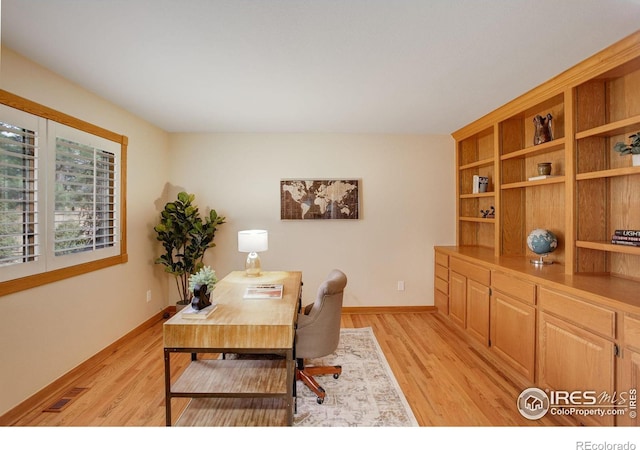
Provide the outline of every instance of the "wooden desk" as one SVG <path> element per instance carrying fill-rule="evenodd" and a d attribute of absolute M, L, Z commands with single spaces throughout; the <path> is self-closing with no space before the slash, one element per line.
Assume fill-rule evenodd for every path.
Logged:
<path fill-rule="evenodd" d="M 171 426 L 171 398 L 176 397 L 190 397 L 196 399 L 206 399 L 207 408 L 197 409 L 201 414 L 191 413 L 184 419 L 191 424 L 202 424 L 203 420 L 218 420 L 220 425 L 260 425 L 259 420 L 251 415 L 261 403 L 268 402 L 269 408 L 282 403 L 283 424 L 293 425 L 295 368 L 294 353 L 295 328 L 301 293 L 301 272 L 265 272 L 259 277 L 246 277 L 244 270 L 231 273 L 217 283 L 210 300 L 219 306 L 207 320 L 182 318 L 180 312 L 163 324 L 164 344 L 166 407 L 166 425 Z M 285 359 L 265 360 L 222 360 L 218 359 L 194 360 L 172 386 L 170 361 L 172 352 L 205 353 L 261 353 L 282 355 Z M 283 298 L 244 300 L 243 295 L 248 285 L 258 283 L 283 284 Z M 249 423 L 238 423 L 239 418 Z"/>

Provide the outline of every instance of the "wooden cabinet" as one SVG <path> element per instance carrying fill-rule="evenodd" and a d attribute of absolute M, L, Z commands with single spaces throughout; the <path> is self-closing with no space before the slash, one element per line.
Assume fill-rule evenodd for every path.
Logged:
<path fill-rule="evenodd" d="M 535 385 L 548 390 L 588 390 L 609 395 L 636 388 L 640 379 L 640 247 L 612 244 L 612 237 L 618 229 L 640 230 L 640 166 L 632 166 L 631 156 L 621 156 L 613 150 L 616 142 L 629 142 L 629 135 L 640 132 L 640 30 L 451 134 L 455 140 L 456 202 L 456 247 L 436 247 L 439 253 L 449 254 L 449 318 L 486 347 L 477 347 L 525 387 Z M 553 265 L 534 266 L 528 261 L 538 257 L 529 250 L 525 239 L 536 228 L 550 229 L 558 238 L 558 248 L 545 259 L 554 261 Z M 596 425 L 637 424 L 637 417 L 606 415 L 576 417 L 584 423 Z M 536 116 L 552 117 L 552 139 L 541 143 L 534 142 Z M 489 178 L 487 192 L 474 192 L 475 176 Z M 538 178 L 538 164 L 549 162 L 552 167 L 551 177 Z M 492 206 L 496 209 L 494 218 L 482 214 Z M 488 304 L 485 288 L 491 286 Z M 484 342 L 487 328 L 490 339 Z"/>
<path fill-rule="evenodd" d="M 463 275 L 450 271 L 450 286 L 449 309 L 449 316 L 452 321 L 462 328 L 466 328 L 467 286 L 467 278 Z"/>
<path fill-rule="evenodd" d="M 466 311 L 467 317 L 466 322 L 467 332 L 484 345 L 489 345 L 489 308 L 490 302 L 489 287 L 477 282 L 473 280 L 467 280 L 467 306 Z"/>
<path fill-rule="evenodd" d="M 513 369 L 523 376 L 530 382 L 534 382 L 535 370 L 536 326 L 535 291 L 535 285 L 531 282 L 520 280 L 501 272 L 492 272 L 491 312 L 490 317 L 490 343 L 492 352 L 502 359 Z"/>
<path fill-rule="evenodd" d="M 573 325 L 566 321 L 543 312 L 540 315 L 539 338 L 539 351 L 538 384 L 541 388 L 555 391 L 580 392 L 589 391 L 613 394 L 615 390 L 614 379 L 614 356 L 615 350 L 614 343 L 584 329 Z M 575 418 L 582 423 L 592 425 L 613 425 L 613 416 L 598 416 L 582 415 Z M 570 402 L 567 407 L 574 406 Z"/>
<path fill-rule="evenodd" d="M 441 252 L 435 251 L 434 290 L 434 304 L 438 311 L 445 316 L 449 314 L 449 282 L 448 255 Z"/>
<path fill-rule="evenodd" d="M 539 348 L 538 383 L 541 388 L 557 391 L 579 392 L 591 391 L 600 394 L 615 395 L 615 356 L 618 348 L 613 340 L 615 336 L 615 312 L 564 294 L 543 288 L 540 292 L 539 305 Z M 594 425 L 613 425 L 615 416 L 581 416 L 575 417 L 582 423 Z"/>
<path fill-rule="evenodd" d="M 637 416 L 638 410 L 638 390 L 640 387 L 640 316 L 625 315 L 623 318 L 623 330 L 624 346 L 620 363 L 618 391 L 624 394 L 624 402 L 619 406 L 625 409 L 625 413 L 616 417 L 616 424 L 627 426 L 636 426 L 640 425 L 640 420 Z"/>
<path fill-rule="evenodd" d="M 488 269 L 465 262 L 456 258 L 450 258 L 450 294 L 449 315 L 452 321 L 462 328 L 466 329 L 469 334 L 484 345 L 488 345 L 489 335 L 489 289 L 490 273 Z"/>

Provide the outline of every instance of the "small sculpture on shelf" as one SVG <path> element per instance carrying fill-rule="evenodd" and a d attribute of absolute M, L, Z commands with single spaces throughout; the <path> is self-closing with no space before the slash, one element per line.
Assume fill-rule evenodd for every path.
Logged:
<path fill-rule="evenodd" d="M 550 113 L 543 117 L 540 115 L 536 115 L 533 120 L 535 128 L 534 140 L 533 144 L 536 145 L 544 143 L 553 140 L 552 127 L 552 116 Z"/>
<path fill-rule="evenodd" d="M 494 206 L 490 206 L 490 208 L 486 210 L 480 210 L 481 214 L 482 214 L 482 218 L 495 218 L 495 210 Z"/>

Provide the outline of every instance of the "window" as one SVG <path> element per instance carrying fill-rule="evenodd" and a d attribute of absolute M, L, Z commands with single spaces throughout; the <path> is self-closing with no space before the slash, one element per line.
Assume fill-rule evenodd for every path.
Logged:
<path fill-rule="evenodd" d="M 32 287 L 127 261 L 124 227 L 124 180 L 127 138 L 12 95 L 0 90 L 0 196 L 0 295 Z"/>

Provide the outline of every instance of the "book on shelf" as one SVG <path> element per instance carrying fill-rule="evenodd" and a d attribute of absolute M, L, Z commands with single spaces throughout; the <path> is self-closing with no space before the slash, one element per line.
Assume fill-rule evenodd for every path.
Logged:
<path fill-rule="evenodd" d="M 557 175 L 540 175 L 538 176 L 530 177 L 529 176 L 528 181 L 533 181 L 542 180 L 546 179 L 553 178 L 557 177 Z"/>
<path fill-rule="evenodd" d="M 208 306 L 200 310 L 196 310 L 190 305 L 184 308 L 181 313 L 181 317 L 191 319 L 199 319 L 201 320 L 209 318 L 216 308 L 218 304 L 213 304 Z"/>
<path fill-rule="evenodd" d="M 633 241 L 625 240 L 615 239 L 615 235 L 614 238 L 611 239 L 611 243 L 617 245 L 623 245 L 627 246 L 640 247 L 640 241 Z"/>
<path fill-rule="evenodd" d="M 283 294 L 283 284 L 254 284 L 256 285 L 251 285 L 246 288 L 244 296 L 245 299 L 281 299 Z"/>
<path fill-rule="evenodd" d="M 640 238 L 640 230 L 620 229 L 619 230 L 615 230 L 614 234 L 615 236 L 628 237 L 636 237 Z"/>
<path fill-rule="evenodd" d="M 630 236 L 624 236 L 614 235 L 613 237 L 612 235 L 612 240 L 621 241 L 640 242 L 640 237 Z"/>
<path fill-rule="evenodd" d="M 474 194 L 487 192 L 488 186 L 488 181 L 489 181 L 488 177 L 487 177 L 475 175 L 473 176 L 473 180 L 472 193 Z"/>

